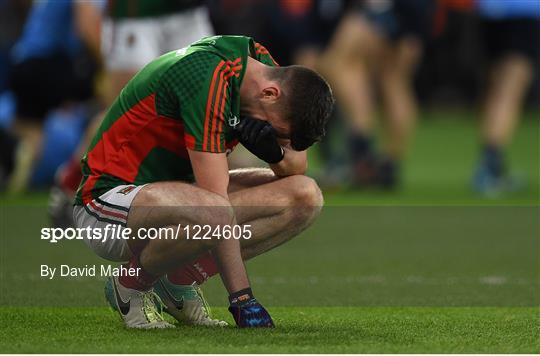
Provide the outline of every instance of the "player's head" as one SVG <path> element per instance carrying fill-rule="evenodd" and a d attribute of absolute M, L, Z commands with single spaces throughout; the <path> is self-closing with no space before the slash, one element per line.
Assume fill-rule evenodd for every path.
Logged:
<path fill-rule="evenodd" d="M 255 115 L 271 123 L 280 137 L 290 139 L 292 148 L 296 150 L 305 150 L 324 136 L 327 122 L 333 109 L 334 99 L 329 85 L 321 76 L 314 71 L 302 66 L 294 65 L 292 66 L 278 67 L 264 66 L 262 73 L 264 78 L 258 78 L 257 95 L 253 96 L 250 101 L 255 101 L 250 106 L 255 109 Z"/>

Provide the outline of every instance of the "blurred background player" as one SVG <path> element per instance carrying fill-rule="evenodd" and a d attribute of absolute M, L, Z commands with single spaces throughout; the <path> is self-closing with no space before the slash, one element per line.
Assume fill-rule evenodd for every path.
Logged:
<path fill-rule="evenodd" d="M 4 190 L 6 182 L 14 167 L 14 158 L 15 152 L 18 142 L 16 136 L 11 128 L 15 108 L 13 96 L 9 89 L 9 78 L 11 70 L 11 61 L 10 57 L 11 49 L 21 35 L 23 28 L 27 12 L 30 5 L 24 1 L 2 0 L 0 3 L 0 190 Z"/>
<path fill-rule="evenodd" d="M 281 65 L 297 64 L 319 71 L 320 60 L 342 16 L 350 4 L 352 0 L 262 0 L 255 2 L 248 0 L 214 0 L 210 3 L 212 17 L 218 33 L 242 33 L 259 39 L 267 45 L 277 62 Z M 260 166 L 262 162 L 258 161 L 240 146 L 229 157 L 231 166 L 236 168 L 254 166 Z M 336 154 L 332 149 L 332 145 L 324 141 L 319 144 L 319 150 L 324 160 L 336 161 Z M 331 120 L 332 124 L 337 120 Z"/>
<path fill-rule="evenodd" d="M 54 223 L 59 226 L 71 225 L 71 206 L 73 197 L 81 179 L 80 161 L 104 115 L 124 86 L 139 70 L 152 60 L 167 52 L 182 48 L 199 39 L 214 34 L 207 9 L 202 0 L 117 0 L 106 2 L 101 34 L 101 54 L 104 64 L 104 80 L 102 94 L 103 110 L 92 121 L 77 151 L 71 160 L 61 167 L 57 173 L 56 186 L 52 188 L 49 205 L 49 213 Z"/>
<path fill-rule="evenodd" d="M 190 18 L 197 18 L 196 9 L 207 8 L 217 33 L 245 34 L 262 40 L 280 64 L 300 63 L 316 69 L 333 81 L 338 101 L 338 113 L 348 125 L 343 131 L 343 122 L 329 129 L 329 138 L 321 145 L 310 170 L 311 175 L 320 172 L 336 188 L 355 186 L 393 186 L 400 176 L 406 185 L 394 196 L 398 199 L 426 183 L 418 175 L 436 168 L 435 161 L 442 153 L 432 149 L 433 162 L 424 161 L 431 155 L 423 148 L 427 141 L 442 143 L 445 137 L 456 135 L 466 140 L 477 116 L 473 111 L 479 101 L 483 101 L 481 149 L 480 157 L 464 144 L 461 151 L 448 147 L 448 154 L 461 155 L 464 172 L 455 175 L 456 187 L 463 190 L 470 185 L 471 167 L 477 161 L 473 182 L 474 189 L 490 196 L 518 187 L 508 168 L 509 146 L 521 107 L 527 105 L 523 116 L 535 117 L 534 111 L 540 102 L 540 83 L 535 75 L 539 62 L 534 50 L 539 40 L 533 25 L 539 16 L 538 1 L 463 0 L 379 0 L 209 0 L 188 2 L 148 2 L 152 7 L 190 5 L 179 12 L 195 10 Z M 92 115 L 104 109 L 140 64 L 131 69 L 110 66 L 117 46 L 124 51 L 137 49 L 148 38 L 158 34 L 161 20 L 134 32 L 134 36 L 125 34 L 121 44 L 111 36 L 119 33 L 119 24 L 148 21 L 170 15 L 143 16 L 150 9 L 143 1 L 82 1 L 34 2 L 30 0 L 0 0 L 0 183 L 5 190 L 7 177 L 11 175 L 13 191 L 49 187 L 59 163 L 66 164 L 57 176 L 60 201 L 70 204 L 69 197 L 80 179 L 79 158 L 88 145 L 80 137 L 88 122 L 99 123 L 101 119 L 89 120 Z M 98 84 L 90 103 L 69 99 L 50 110 L 40 121 L 21 118 L 13 119 L 14 99 L 13 78 L 19 63 L 12 45 L 22 32 L 21 23 L 34 21 L 34 8 L 45 4 L 58 8 L 70 6 L 73 26 L 67 26 L 68 21 L 41 21 L 43 29 L 30 36 L 26 30 L 20 39 L 38 41 L 53 35 L 62 39 L 55 42 L 69 43 L 67 32 L 72 30 L 94 62 L 103 62 L 104 71 L 91 81 Z M 526 172 L 528 178 L 535 177 L 527 162 L 533 158 L 522 155 L 512 158 L 512 169 Z M 529 23 L 527 35 L 505 40 L 513 32 L 511 22 Z M 386 134 L 383 146 L 379 142 L 376 99 L 381 99 L 381 117 Z M 443 196 L 449 180 L 442 180 L 430 173 L 428 178 Z M 411 140 L 417 110 L 423 115 L 418 140 Z M 456 129 L 439 134 L 430 128 L 455 122 Z M 82 62 L 79 56 L 68 56 L 69 66 L 77 68 Z M 21 131 L 32 132 L 44 142 L 27 138 L 21 141 Z M 39 146 L 36 156 L 21 154 L 33 146 Z M 518 150 L 532 138 L 521 138 L 513 147 Z M 446 7 L 446 26 L 441 26 L 440 9 Z M 52 86 L 36 95 L 47 96 L 59 88 Z M 21 103 L 18 111 L 34 111 L 32 105 Z M 186 26 L 173 37 L 183 37 L 193 26 Z M 16 172 L 26 174 L 13 174 L 15 152 L 19 152 Z M 141 55 L 125 55 L 124 60 L 138 60 Z M 79 153 L 69 160 L 79 143 Z M 508 30 L 496 31 L 505 22 Z M 235 150 L 230 159 L 238 158 L 239 150 Z M 423 1 L 429 5 L 412 10 Z M 116 13 L 111 12 L 111 5 L 119 6 Z M 86 16 L 76 15 L 86 7 Z M 62 25 L 66 25 L 66 31 L 56 31 Z M 488 82 L 485 74 L 488 70 L 492 73 Z M 21 125 L 35 128 L 30 130 L 20 129 Z M 448 169 L 444 162 L 438 169 Z M 509 196 L 525 194 L 523 190 Z M 46 72 L 55 71 L 52 65 Z"/>
<path fill-rule="evenodd" d="M 338 102 L 348 123 L 348 133 L 347 142 L 352 162 L 352 181 L 355 186 L 380 186 L 386 188 L 394 188 L 398 181 L 399 164 L 405 154 L 413 130 L 417 112 L 417 105 L 412 85 L 414 73 L 422 53 L 423 44 L 430 34 L 432 16 L 434 12 L 435 4 L 433 0 L 368 0 L 357 1 L 341 22 L 329 47 L 325 53 L 321 69 L 333 86 Z M 374 88 L 380 89 L 385 121 L 386 138 L 382 153 L 377 153 L 374 146 L 376 109 L 376 96 Z M 372 85 L 373 78 L 377 85 Z"/>
<path fill-rule="evenodd" d="M 519 188 L 520 182 L 510 175 L 505 156 L 505 150 L 511 140 L 521 113 L 522 106 L 540 59 L 540 2 L 528 0 L 477 0 L 476 9 L 480 17 L 481 33 L 486 49 L 488 68 L 487 84 L 481 116 L 482 122 L 481 131 L 482 153 L 474 178 L 474 188 L 480 193 L 491 196 L 510 190 Z"/>
<path fill-rule="evenodd" d="M 9 85 L 16 102 L 16 116 L 12 124 L 13 134 L 19 139 L 14 158 L 14 165 L 8 185 L 8 191 L 19 192 L 25 189 L 33 173 L 33 169 L 42 152 L 43 134 L 43 123 L 50 111 L 57 108 L 68 110 L 73 108 L 74 103 L 90 99 L 93 95 L 93 80 L 97 67 L 97 59 L 91 55 L 91 49 L 95 44 L 82 34 L 90 32 L 87 27 L 94 25 L 87 20 L 93 18 L 86 11 L 88 7 L 79 7 L 80 3 L 67 0 L 33 2 L 27 18 L 23 32 L 11 51 L 12 67 L 10 72 Z"/>

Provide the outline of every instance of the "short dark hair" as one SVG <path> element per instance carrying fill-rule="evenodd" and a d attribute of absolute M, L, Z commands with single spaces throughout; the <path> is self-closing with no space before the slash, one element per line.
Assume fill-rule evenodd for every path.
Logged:
<path fill-rule="evenodd" d="M 297 65 L 283 67 L 274 67 L 269 72 L 270 78 L 279 82 L 282 86 L 283 110 L 285 117 L 291 124 L 291 133 L 290 138 L 293 149 L 300 151 L 306 149 L 325 136 L 327 123 L 332 113 L 334 104 L 334 100 L 331 88 L 325 80 L 316 72 L 303 66 Z"/>

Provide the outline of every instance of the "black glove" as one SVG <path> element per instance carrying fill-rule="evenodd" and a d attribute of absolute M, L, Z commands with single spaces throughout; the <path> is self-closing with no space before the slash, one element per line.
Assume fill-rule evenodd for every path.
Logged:
<path fill-rule="evenodd" d="M 260 159 L 268 163 L 273 164 L 280 162 L 284 156 L 284 151 L 277 141 L 275 130 L 268 122 L 251 117 L 243 116 L 234 129 L 237 133 L 238 140 L 243 146 Z"/>
<path fill-rule="evenodd" d="M 238 327 L 242 328 L 263 327 L 275 327 L 272 318 L 266 310 L 253 296 L 250 288 L 248 288 L 229 296 L 230 305 L 228 309 L 232 315 Z"/>
<path fill-rule="evenodd" d="M 271 317 L 264 307 L 255 299 L 251 299 L 250 301 L 246 303 L 241 306 L 229 306 L 229 310 L 231 313 L 238 327 L 242 328 L 265 327 L 274 327 L 273 321 Z"/>

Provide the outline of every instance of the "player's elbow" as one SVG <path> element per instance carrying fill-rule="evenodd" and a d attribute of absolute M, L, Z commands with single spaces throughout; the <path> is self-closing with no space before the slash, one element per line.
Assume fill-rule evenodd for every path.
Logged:
<path fill-rule="evenodd" d="M 305 162 L 295 162 L 295 164 L 290 164 L 286 166 L 282 166 L 276 165 L 271 167 L 275 174 L 279 177 L 285 177 L 294 176 L 299 175 L 297 176 L 302 176 L 306 174 L 308 168 L 308 164 L 307 161 L 303 161 Z"/>

